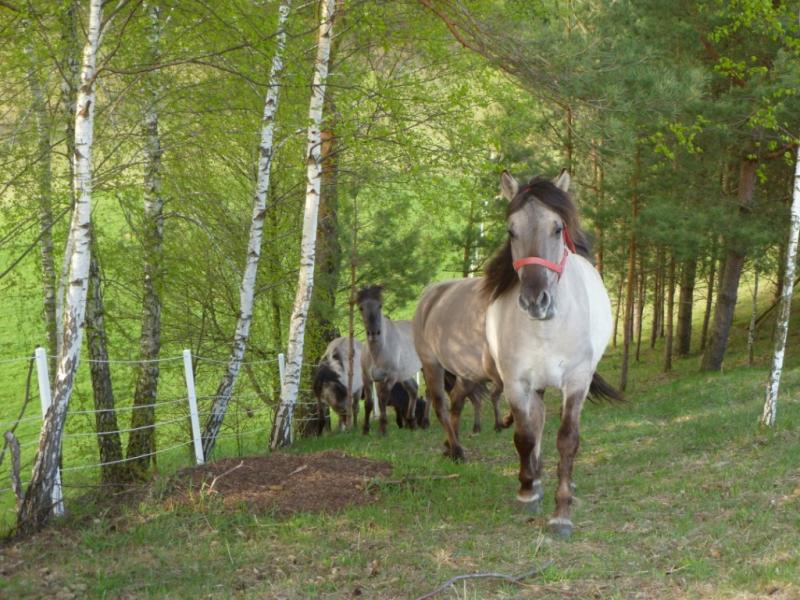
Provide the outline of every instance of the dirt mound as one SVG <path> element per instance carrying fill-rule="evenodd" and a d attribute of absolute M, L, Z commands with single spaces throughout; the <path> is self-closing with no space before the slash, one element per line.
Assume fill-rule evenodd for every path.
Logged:
<path fill-rule="evenodd" d="M 391 474 L 391 463 L 349 456 L 343 452 L 331 450 L 314 454 L 298 455 L 277 452 L 264 456 L 254 456 L 237 459 L 223 459 L 206 465 L 182 471 L 177 476 L 169 502 L 188 503 L 202 495 L 218 497 L 226 507 L 237 508 L 244 504 L 253 510 L 272 511 L 286 515 L 298 512 L 334 512 L 348 506 L 366 504 L 375 500 L 375 491 L 367 489 L 367 482 L 372 478 Z"/>

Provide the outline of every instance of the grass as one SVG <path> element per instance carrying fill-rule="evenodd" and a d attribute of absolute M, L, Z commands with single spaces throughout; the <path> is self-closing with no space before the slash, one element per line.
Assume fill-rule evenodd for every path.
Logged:
<path fill-rule="evenodd" d="M 354 455 L 389 460 L 395 465 L 395 476 L 458 473 L 459 478 L 381 486 L 378 503 L 329 515 L 300 514 L 289 518 L 224 510 L 212 500 L 199 498 L 191 507 L 168 508 L 162 499 L 158 480 L 145 497 L 102 518 L 102 505 L 74 504 L 68 519 L 33 539 L 6 546 L 0 556 L 0 596 L 35 597 L 65 589 L 77 597 L 165 597 L 340 598 L 358 594 L 370 598 L 407 598 L 422 594 L 455 574 L 478 571 L 523 572 L 552 559 L 554 565 L 522 587 L 492 581 L 468 582 L 441 598 L 634 598 L 703 598 L 797 597 L 800 593 L 800 468 L 800 367 L 796 362 L 786 367 L 777 429 L 765 432 L 755 426 L 762 402 L 764 368 L 737 366 L 720 375 L 696 373 L 696 359 L 678 362 L 675 374 L 658 374 L 658 355 L 649 351 L 632 373 L 631 404 L 623 406 L 587 405 L 582 422 L 582 445 L 575 468 L 578 501 L 573 514 L 577 531 L 570 542 L 552 541 L 546 534 L 545 522 L 553 504 L 558 397 L 548 392 L 548 420 L 544 448 L 547 496 L 543 515 L 524 515 L 514 503 L 517 464 L 510 433 L 464 434 L 468 463 L 456 466 L 440 456 L 442 434 L 438 424 L 421 433 L 391 429 L 387 439 L 347 432 L 299 442 L 290 450 L 301 454 L 335 447 Z M 483 423 L 491 423 L 488 407 Z"/>

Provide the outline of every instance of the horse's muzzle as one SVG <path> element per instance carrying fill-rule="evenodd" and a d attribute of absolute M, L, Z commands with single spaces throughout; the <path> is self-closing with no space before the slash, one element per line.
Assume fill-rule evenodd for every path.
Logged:
<path fill-rule="evenodd" d="M 527 314 L 531 319 L 538 320 L 550 320 L 555 314 L 555 306 L 549 293 L 543 290 L 535 302 L 533 302 L 526 298 L 524 294 L 520 293 L 518 297 L 518 304 L 521 310 Z"/>

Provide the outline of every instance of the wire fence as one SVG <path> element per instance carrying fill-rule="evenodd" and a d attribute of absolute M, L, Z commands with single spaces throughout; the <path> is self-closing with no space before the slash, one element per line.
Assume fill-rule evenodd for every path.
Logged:
<path fill-rule="evenodd" d="M 279 390 L 273 389 L 272 381 L 280 381 L 277 371 L 282 359 L 278 357 L 242 362 L 243 367 L 259 365 L 262 381 L 250 381 L 240 372 L 236 389 L 229 399 L 228 408 L 211 457 L 204 457 L 198 448 L 201 429 L 218 397 L 216 391 L 223 369 L 229 360 L 193 355 L 187 351 L 181 356 L 167 356 L 156 361 L 118 359 L 106 361 L 112 367 L 113 408 L 95 407 L 89 367 L 94 361 L 82 361 L 77 373 L 63 432 L 59 493 L 62 488 L 68 490 L 67 504 L 72 494 L 101 485 L 103 469 L 145 459 L 150 460 L 159 473 L 167 475 L 203 460 L 265 451 L 278 407 Z M 0 434 L 12 429 L 20 447 L 22 487 L 27 487 L 40 442 L 39 435 L 48 398 L 42 399 L 34 374 L 31 382 L 31 357 L 0 359 L 0 369 L 14 396 L 0 389 Z M 4 449 L 0 457 L 0 533 L 14 525 L 16 502 L 10 483 L 10 459 Z M 158 401 L 136 406 L 133 399 L 139 365 L 146 363 L 159 363 Z M 301 386 L 296 405 L 296 418 L 293 424 L 296 430 L 318 420 L 316 412 L 317 403 L 309 389 Z M 152 430 L 155 448 L 146 452 L 137 451 L 130 443 L 132 434 Z M 113 460 L 102 461 L 98 443 L 115 437 L 123 454 Z M 130 421 L 139 409 L 152 410 L 155 416 L 153 423 L 137 424 Z M 97 431 L 97 419 L 114 415 L 118 426 L 112 431 Z M 24 401 L 20 402 L 17 393 L 27 389 Z M 42 350 L 40 360 L 46 365 L 48 357 Z M 62 502 L 54 497 L 54 503 L 63 507 Z"/>

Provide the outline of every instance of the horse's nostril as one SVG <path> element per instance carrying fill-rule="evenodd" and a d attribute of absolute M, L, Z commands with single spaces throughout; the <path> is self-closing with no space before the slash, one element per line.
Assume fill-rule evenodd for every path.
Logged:
<path fill-rule="evenodd" d="M 519 294 L 518 299 L 518 303 L 521 308 L 526 311 L 527 311 L 529 307 L 529 303 L 527 299 L 525 298 L 523 294 Z"/>
<path fill-rule="evenodd" d="M 539 306 L 543 308 L 547 308 L 549 306 L 550 302 L 550 297 L 548 293 L 548 292 L 543 290 L 540 295 L 538 301 Z"/>

